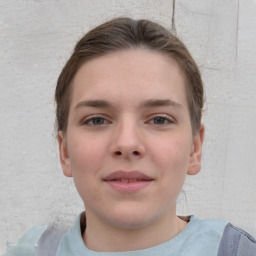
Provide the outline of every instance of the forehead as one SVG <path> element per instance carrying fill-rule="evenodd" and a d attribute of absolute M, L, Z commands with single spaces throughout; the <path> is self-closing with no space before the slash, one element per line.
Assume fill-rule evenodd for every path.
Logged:
<path fill-rule="evenodd" d="M 178 64 L 173 58 L 158 52 L 145 49 L 130 49 L 128 50 L 118 51 L 89 60 L 83 64 L 76 74 L 73 81 L 73 90 L 71 102 L 76 101 L 83 100 L 84 97 L 91 98 L 120 98 L 128 100 L 128 93 L 131 99 L 148 98 L 152 98 L 152 96 L 159 98 L 166 98 L 167 94 L 174 100 L 186 101 L 185 82 L 185 77 Z"/>

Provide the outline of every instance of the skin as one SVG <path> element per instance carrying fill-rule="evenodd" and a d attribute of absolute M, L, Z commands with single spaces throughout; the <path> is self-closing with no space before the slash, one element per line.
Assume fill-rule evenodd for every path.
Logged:
<path fill-rule="evenodd" d="M 185 88 L 185 77 L 174 59 L 153 51 L 142 49 L 130 49 L 109 54 L 88 61 L 79 69 L 72 84 L 73 88 L 67 129 L 66 133 L 60 132 L 58 137 L 60 153 L 60 158 L 64 175 L 73 178 L 78 191 L 85 204 L 87 220 L 87 227 L 83 237 L 85 243 L 89 249 L 97 251 L 122 251 L 143 249 L 159 244 L 172 238 L 184 229 L 187 224 L 176 216 L 176 199 L 183 185 L 186 174 L 193 175 L 199 172 L 201 165 L 201 154 L 204 130 L 203 125 L 196 134 L 192 136 L 192 131 Z M 104 179 L 110 174 L 119 170 L 129 172 L 135 170 L 146 175 L 152 179 L 147 186 L 132 193 L 124 193 L 112 188 Z"/>

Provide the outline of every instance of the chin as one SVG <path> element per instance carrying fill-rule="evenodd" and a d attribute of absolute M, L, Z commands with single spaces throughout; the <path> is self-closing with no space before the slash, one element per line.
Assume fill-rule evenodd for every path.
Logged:
<path fill-rule="evenodd" d="M 134 209 L 130 208 L 129 210 L 116 211 L 112 214 L 111 215 L 111 220 L 109 220 L 113 226 L 123 229 L 128 229 L 132 230 L 133 229 L 137 229 L 145 227 L 149 225 L 158 219 L 156 215 L 155 217 L 153 213 L 150 217 L 149 211 L 143 211 L 140 209 Z"/>
<path fill-rule="evenodd" d="M 121 219 L 117 220 L 116 218 L 113 222 L 112 225 L 116 227 L 121 229 L 132 230 L 139 229 L 148 226 L 150 223 L 150 221 L 145 221 L 145 218 L 138 218 L 140 219 L 130 216 L 130 218 L 125 220 Z"/>

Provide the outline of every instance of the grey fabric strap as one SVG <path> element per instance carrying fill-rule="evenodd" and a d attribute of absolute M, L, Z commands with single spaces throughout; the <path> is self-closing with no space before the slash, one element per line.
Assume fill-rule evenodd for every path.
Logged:
<path fill-rule="evenodd" d="M 64 229 L 62 230 L 58 230 L 51 226 L 44 231 L 44 232 L 40 238 L 34 251 L 34 256 L 54 256 L 56 255 L 59 244 L 62 237 L 62 236 L 68 231 Z"/>
<path fill-rule="evenodd" d="M 225 229 L 220 244 L 217 256 L 256 256 L 256 242 L 254 238 L 247 233 L 241 229 L 235 227 L 230 224 L 228 224 Z"/>

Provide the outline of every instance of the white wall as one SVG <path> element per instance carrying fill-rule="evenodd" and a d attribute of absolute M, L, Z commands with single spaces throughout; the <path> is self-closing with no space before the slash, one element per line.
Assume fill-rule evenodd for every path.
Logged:
<path fill-rule="evenodd" d="M 47 223 L 52 220 L 71 222 L 83 207 L 71 180 L 63 177 L 58 160 L 58 152 L 54 134 L 54 107 L 53 98 L 56 80 L 61 69 L 69 56 L 76 41 L 90 28 L 109 18 L 122 15 L 129 15 L 135 18 L 148 18 L 160 21 L 164 25 L 171 28 L 173 5 L 172 0 L 95 0 L 9 0 L 0 2 L 0 146 L 0 253 L 4 250 L 6 242 L 14 242 L 30 225 Z M 188 47 L 199 64 L 203 75 L 207 97 L 204 119 L 206 127 L 206 137 L 204 147 L 203 168 L 199 175 L 188 178 L 184 187 L 185 193 L 179 197 L 179 213 L 196 215 L 203 218 L 224 218 L 245 229 L 256 236 L 256 86 L 256 0 L 177 0 L 175 7 L 175 25 L 178 34 Z"/>

